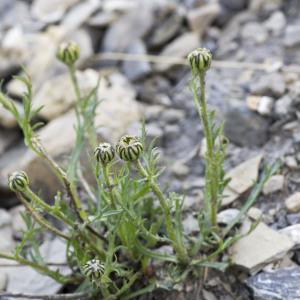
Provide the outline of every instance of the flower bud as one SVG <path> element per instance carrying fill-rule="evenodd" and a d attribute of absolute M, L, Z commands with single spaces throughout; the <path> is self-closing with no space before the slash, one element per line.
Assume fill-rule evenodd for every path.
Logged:
<path fill-rule="evenodd" d="M 101 260 L 93 259 L 89 261 L 83 266 L 83 271 L 84 275 L 90 279 L 93 283 L 97 284 L 97 280 L 99 285 L 99 280 L 103 274 L 104 272 L 104 264 L 99 261 Z"/>
<path fill-rule="evenodd" d="M 10 189 L 15 192 L 20 192 L 24 191 L 29 184 L 29 180 L 27 174 L 23 171 L 19 171 L 12 173 L 8 178 L 8 184 Z"/>
<path fill-rule="evenodd" d="M 75 63 L 79 57 L 80 53 L 80 51 L 79 47 L 75 42 L 71 41 L 70 42 L 66 42 L 61 44 L 58 49 L 56 54 L 57 58 L 65 64 L 67 65 L 71 65 Z"/>
<path fill-rule="evenodd" d="M 116 150 L 120 158 L 125 161 L 133 161 L 137 160 L 143 151 L 143 146 L 138 137 L 128 135 L 124 135 L 120 140 L 116 147 Z"/>
<path fill-rule="evenodd" d="M 115 153 L 115 151 L 111 144 L 107 143 L 100 143 L 96 149 L 95 148 L 94 154 L 98 162 L 102 163 L 104 165 L 108 164 L 110 162 L 114 159 Z"/>
<path fill-rule="evenodd" d="M 194 71 L 199 72 L 206 72 L 210 67 L 212 59 L 212 55 L 209 49 L 203 48 L 197 48 L 188 55 L 188 61 Z"/>

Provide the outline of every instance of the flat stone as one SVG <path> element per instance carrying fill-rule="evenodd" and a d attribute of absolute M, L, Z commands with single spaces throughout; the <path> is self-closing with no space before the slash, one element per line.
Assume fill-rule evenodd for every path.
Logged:
<path fill-rule="evenodd" d="M 199 47 L 199 37 L 197 33 L 193 32 L 189 32 L 181 35 L 171 42 L 164 48 L 160 54 L 161 56 L 172 57 L 185 57 L 193 50 L 198 47 Z M 165 71 L 169 69 L 172 65 L 168 63 L 163 63 L 156 65 L 156 69 L 159 71 Z"/>
<path fill-rule="evenodd" d="M 287 252 L 294 247 L 294 242 L 288 237 L 272 229 L 263 223 L 259 223 L 255 229 L 249 234 L 237 241 L 230 249 L 232 263 L 247 270 L 250 274 L 256 273 L 269 263 L 285 256 Z M 241 233 L 247 233 L 251 225 L 245 222 L 241 229 Z"/>
<path fill-rule="evenodd" d="M 296 192 L 285 200 L 285 205 L 288 211 L 294 213 L 296 213 L 300 211 L 300 192 Z"/>
<path fill-rule="evenodd" d="M 284 186 L 284 176 L 282 175 L 275 175 L 271 177 L 270 177 L 268 181 L 264 184 L 263 189 L 263 194 L 266 195 L 282 190 Z"/>
<path fill-rule="evenodd" d="M 122 69 L 125 74 L 129 80 L 137 80 L 142 78 L 148 74 L 151 70 L 150 62 L 146 61 L 125 61 L 122 66 Z M 138 39 L 133 41 L 132 41 L 126 51 L 127 53 L 135 55 L 135 54 L 140 55 L 145 55 L 147 54 L 147 50 L 142 40 Z"/>
<path fill-rule="evenodd" d="M 284 268 L 274 272 L 263 272 L 251 277 L 247 281 L 247 285 L 253 292 L 255 300 L 295 300 L 300 299 L 300 291 L 299 287 L 300 275 L 300 267 L 294 267 L 292 268 Z"/>
<path fill-rule="evenodd" d="M 284 40 L 284 45 L 287 47 L 294 47 L 299 45 L 300 43 L 300 25 L 288 25 L 286 28 L 286 30 Z"/>
<path fill-rule="evenodd" d="M 238 209 L 230 208 L 225 210 L 224 210 L 218 213 L 217 218 L 217 220 L 218 224 L 227 225 L 233 221 L 237 216 L 240 212 Z"/>
<path fill-rule="evenodd" d="M 260 219 L 263 215 L 263 213 L 260 209 L 255 207 L 252 207 L 248 210 L 247 215 L 250 219 L 251 219 L 256 221 Z"/>
<path fill-rule="evenodd" d="M 259 169 L 260 163 L 262 159 L 262 155 L 258 155 L 242 163 L 228 172 L 226 175 L 226 178 L 231 178 L 231 180 L 225 189 L 223 194 L 224 196 L 222 203 L 223 207 L 224 206 L 228 205 L 234 201 L 239 198 L 239 196 L 249 190 L 257 180 L 258 176 Z"/>
<path fill-rule="evenodd" d="M 279 231 L 279 232 L 288 236 L 294 241 L 295 245 L 295 247 L 299 248 L 300 246 L 300 224 L 296 224 L 284 228 Z"/>
<path fill-rule="evenodd" d="M 188 24 L 192 30 L 198 32 L 201 36 L 204 32 L 206 29 L 218 15 L 220 13 L 221 9 L 220 5 L 217 3 L 213 3 L 205 5 L 193 9 L 188 12 L 187 15 Z"/>

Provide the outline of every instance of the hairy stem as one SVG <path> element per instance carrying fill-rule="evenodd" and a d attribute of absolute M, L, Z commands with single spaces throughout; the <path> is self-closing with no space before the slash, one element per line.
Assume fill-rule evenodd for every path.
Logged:
<path fill-rule="evenodd" d="M 102 167 L 103 173 L 105 184 L 109 192 L 109 195 L 113 209 L 117 209 L 116 200 L 115 193 L 114 195 L 113 189 L 109 176 L 109 168 L 107 164 L 103 164 Z"/>

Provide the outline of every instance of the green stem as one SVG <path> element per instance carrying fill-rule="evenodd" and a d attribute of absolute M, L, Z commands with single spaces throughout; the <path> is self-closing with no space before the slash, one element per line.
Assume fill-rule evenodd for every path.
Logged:
<path fill-rule="evenodd" d="M 165 217 L 166 229 L 169 237 L 173 244 L 173 246 L 180 262 L 184 264 L 188 264 L 188 255 L 186 250 L 183 244 L 177 237 L 177 235 L 172 223 L 172 219 L 171 212 L 166 199 L 157 183 L 148 173 L 141 163 L 140 160 L 137 160 L 136 163 L 137 168 L 141 175 L 146 178 L 149 182 L 152 190 L 158 199 L 163 210 Z"/>
<path fill-rule="evenodd" d="M 117 209 L 115 194 L 114 195 L 113 189 L 109 176 L 109 168 L 107 164 L 103 164 L 102 167 L 103 173 L 105 184 L 108 189 L 109 193 L 109 195 L 113 209 Z"/>

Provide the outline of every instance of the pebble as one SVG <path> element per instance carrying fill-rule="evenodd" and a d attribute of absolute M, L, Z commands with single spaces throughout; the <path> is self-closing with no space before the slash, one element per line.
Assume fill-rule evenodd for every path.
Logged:
<path fill-rule="evenodd" d="M 181 129 L 179 125 L 175 124 L 169 124 L 171 125 L 166 125 L 164 128 L 164 132 L 166 137 L 169 139 L 173 139 L 179 136 L 180 134 Z"/>
<path fill-rule="evenodd" d="M 145 120 L 147 121 L 151 121 L 156 120 L 160 118 L 161 114 L 164 110 L 164 107 L 161 105 L 157 105 L 153 104 L 155 105 L 144 105 L 145 111 L 144 116 L 145 114 Z"/>
<path fill-rule="evenodd" d="M 265 96 L 261 97 L 261 98 L 257 108 L 257 112 L 262 115 L 264 116 L 268 116 L 271 115 L 273 109 L 274 103 L 274 99 L 272 97 Z"/>
<path fill-rule="evenodd" d="M 21 238 L 23 233 L 26 229 L 27 228 L 25 223 L 23 219 L 21 213 L 22 215 L 25 211 L 26 210 L 24 206 L 22 205 L 18 205 L 10 210 L 11 218 L 12 216 L 12 224 L 13 234 L 14 238 L 19 239 Z"/>
<path fill-rule="evenodd" d="M 286 217 L 288 224 L 291 225 L 300 224 L 300 213 L 295 213 L 293 214 L 287 214 Z"/>
<path fill-rule="evenodd" d="M 256 273 L 261 270 L 264 266 L 285 256 L 287 252 L 291 250 L 294 246 L 294 242 L 288 237 L 272 229 L 263 223 L 259 223 L 252 232 L 239 240 L 230 248 L 231 258 L 233 264 L 242 267 L 252 274 Z M 247 233 L 252 223 L 245 222 L 241 229 L 241 233 Z"/>
<path fill-rule="evenodd" d="M 252 41 L 255 43 L 260 44 L 266 41 L 268 36 L 267 33 L 267 31 L 263 25 L 259 23 L 255 22 L 249 22 L 245 24 L 241 31 L 241 37 L 242 37 L 244 41 Z"/>
<path fill-rule="evenodd" d="M 300 211 L 300 192 L 296 192 L 285 200 L 285 205 L 288 211 L 292 213 L 296 213 Z"/>
<path fill-rule="evenodd" d="M 179 178 L 187 176 L 190 172 L 190 171 L 189 167 L 184 164 L 180 162 L 176 162 L 172 165 L 171 169 L 174 176 L 179 177 Z"/>
<path fill-rule="evenodd" d="M 292 106 L 293 102 L 291 97 L 288 95 L 284 95 L 284 96 L 277 100 L 275 104 L 275 111 L 276 115 L 281 116 L 285 116 L 292 111 Z"/>
<path fill-rule="evenodd" d="M 7 285 L 7 277 L 6 273 L 2 272 L 0 272 L 0 292 L 5 290 Z"/>
<path fill-rule="evenodd" d="M 280 34 L 285 28 L 287 23 L 286 18 L 283 12 L 279 11 L 275 11 L 264 23 L 264 25 L 272 34 L 276 36 Z"/>
<path fill-rule="evenodd" d="M 278 191 L 280 191 L 283 189 L 284 185 L 284 180 L 285 180 L 283 175 L 272 175 L 274 176 L 270 177 L 268 181 L 264 184 L 263 189 L 263 193 L 264 195 L 268 195 Z"/>
<path fill-rule="evenodd" d="M 262 218 L 263 214 L 263 213 L 260 209 L 255 207 L 252 207 L 248 210 L 247 215 L 248 217 L 253 220 L 256 221 Z"/>
<path fill-rule="evenodd" d="M 288 236 L 294 241 L 295 245 L 295 247 L 299 248 L 300 246 L 300 224 L 296 224 L 284 228 L 279 231 L 279 232 Z"/>
<path fill-rule="evenodd" d="M 165 109 L 162 113 L 161 119 L 165 122 L 168 123 L 178 123 L 183 120 L 185 115 L 184 111 L 178 109 L 174 109 L 170 108 L 171 109 Z"/>
<path fill-rule="evenodd" d="M 189 235 L 193 233 L 199 232 L 199 224 L 197 219 L 190 214 L 182 221 L 183 229 L 186 235 Z"/>
<path fill-rule="evenodd" d="M 218 224 L 225 225 L 227 225 L 233 221 L 237 216 L 240 212 L 238 209 L 230 208 L 225 210 L 224 210 L 218 213 L 217 218 L 217 220 Z M 241 219 L 240 221 L 242 221 Z"/>
<path fill-rule="evenodd" d="M 286 28 L 284 40 L 284 45 L 287 47 L 294 47 L 299 45 L 300 43 L 300 25 L 288 25 Z"/>
<path fill-rule="evenodd" d="M 4 227 L 9 226 L 12 222 L 11 216 L 10 215 L 6 210 L 2 209 L 0 209 L 0 229 Z"/>

